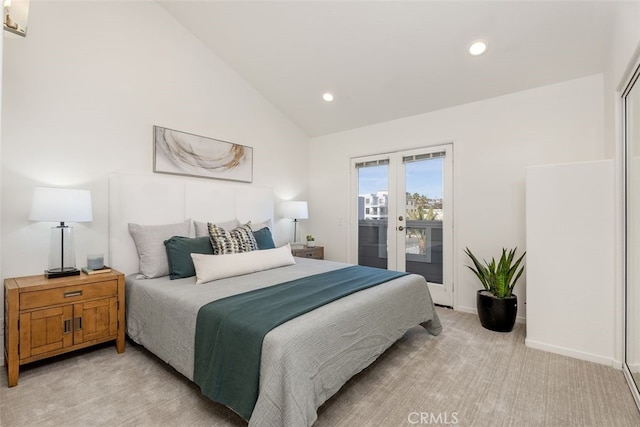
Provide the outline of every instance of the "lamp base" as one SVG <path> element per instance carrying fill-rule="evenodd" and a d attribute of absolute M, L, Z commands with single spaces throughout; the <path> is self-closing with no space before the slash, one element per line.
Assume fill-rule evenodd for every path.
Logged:
<path fill-rule="evenodd" d="M 60 268 L 56 268 L 58 269 L 45 270 L 45 277 L 50 279 L 53 278 L 65 277 L 69 276 L 80 275 L 80 270 L 79 270 L 75 268 L 65 268 L 61 270 Z"/>

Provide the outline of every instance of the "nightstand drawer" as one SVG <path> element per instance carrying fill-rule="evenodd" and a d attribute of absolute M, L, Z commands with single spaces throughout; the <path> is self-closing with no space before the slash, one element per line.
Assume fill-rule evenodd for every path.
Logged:
<path fill-rule="evenodd" d="M 317 259 L 324 259 L 324 249 L 321 245 L 316 247 L 294 248 L 292 250 L 292 255 L 297 257 Z"/>
<path fill-rule="evenodd" d="M 103 297 L 114 296 L 118 294 L 118 284 L 117 280 L 109 281 L 84 285 L 79 285 L 63 287 L 52 289 L 20 293 L 20 302 L 19 306 L 20 310 L 24 310 L 43 307 L 47 307 L 59 304 L 70 303 Z"/>

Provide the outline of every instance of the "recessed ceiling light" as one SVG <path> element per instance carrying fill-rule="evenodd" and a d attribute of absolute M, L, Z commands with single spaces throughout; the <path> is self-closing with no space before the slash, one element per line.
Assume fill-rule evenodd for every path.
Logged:
<path fill-rule="evenodd" d="M 328 92 L 326 93 L 324 93 L 322 97 L 326 102 L 330 102 L 333 101 L 334 98 L 332 94 Z"/>
<path fill-rule="evenodd" d="M 470 45 L 469 49 L 469 53 L 472 55 L 477 56 L 482 54 L 486 51 L 487 47 L 487 43 L 485 41 L 481 40 L 476 40 Z"/>

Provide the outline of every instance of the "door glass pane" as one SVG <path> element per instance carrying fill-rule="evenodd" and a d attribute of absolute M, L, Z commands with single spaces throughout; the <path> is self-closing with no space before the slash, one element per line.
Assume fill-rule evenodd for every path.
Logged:
<path fill-rule="evenodd" d="M 377 161 L 372 164 L 358 164 L 358 264 L 387 269 L 387 235 L 388 213 L 388 161 Z"/>
<path fill-rule="evenodd" d="M 426 278 L 428 282 L 443 284 L 443 230 L 442 226 L 443 216 L 443 175 L 444 157 L 438 157 L 420 160 L 412 160 L 405 163 L 406 207 L 405 211 L 406 219 L 406 229 L 405 246 L 406 260 L 405 271 L 422 275 Z"/>

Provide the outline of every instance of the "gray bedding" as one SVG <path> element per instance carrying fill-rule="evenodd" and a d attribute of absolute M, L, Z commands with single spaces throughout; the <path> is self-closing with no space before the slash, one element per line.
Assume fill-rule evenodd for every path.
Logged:
<path fill-rule="evenodd" d="M 409 329 L 421 323 L 433 336 L 441 332 L 441 327 L 424 278 L 416 275 L 408 275 L 335 301 L 277 327 L 266 335 L 263 345 L 261 365 L 259 396 L 249 426 L 311 426 L 317 418 L 317 409 L 354 375 L 366 367 Z M 193 379 L 194 338 L 197 313 L 201 306 L 217 299 L 309 275 L 344 267 L 343 263 L 297 258 L 295 265 L 220 280 L 195 286 L 195 277 L 170 281 L 168 277 L 136 280 L 134 274 L 126 278 L 127 331 L 131 339 L 144 346 L 189 379 Z"/>

